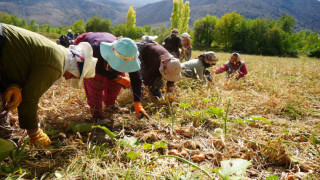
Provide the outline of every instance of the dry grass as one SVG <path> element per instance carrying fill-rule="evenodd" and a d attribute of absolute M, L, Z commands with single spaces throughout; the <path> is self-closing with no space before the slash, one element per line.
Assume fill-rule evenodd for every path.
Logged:
<path fill-rule="evenodd" d="M 295 178 L 314 179 L 320 178 L 320 156 L 316 148 L 320 149 L 319 140 L 317 146 L 312 145 L 312 132 L 320 139 L 320 89 L 319 82 L 320 60 L 305 58 L 288 58 L 242 55 L 242 59 L 246 62 L 249 73 L 244 81 L 225 81 L 224 74 L 213 75 L 214 83 L 204 84 L 191 80 L 184 79 L 177 84 L 175 101 L 171 105 L 174 116 L 174 127 L 171 126 L 172 120 L 167 106 L 161 106 L 146 93 L 143 104 L 145 108 L 151 116 L 152 120 L 136 120 L 132 104 L 132 97 L 129 90 L 123 90 L 118 100 L 119 105 L 128 107 L 131 113 L 112 115 L 115 122 L 113 131 L 119 133 L 118 140 L 114 143 L 100 131 L 94 129 L 89 133 L 73 134 L 67 127 L 72 122 L 84 122 L 89 120 L 90 114 L 83 89 L 75 90 L 69 87 L 65 82 L 50 89 L 41 100 L 39 112 L 40 124 L 48 130 L 49 124 L 55 129 L 59 130 L 60 134 L 50 136 L 53 141 L 53 145 L 49 154 L 46 150 L 33 150 L 28 148 L 22 159 L 15 162 L 7 159 L 7 164 L 13 164 L 23 170 L 6 176 L 18 177 L 26 170 L 28 178 L 36 177 L 46 179 L 54 179 L 58 177 L 65 179 L 177 179 L 185 177 L 198 177 L 202 179 L 208 179 L 202 172 L 193 168 L 188 165 L 173 158 L 158 159 L 155 163 L 147 164 L 156 157 L 168 154 L 177 155 L 195 163 L 214 177 L 220 177 L 211 170 L 219 168 L 221 160 L 226 160 L 232 158 L 240 158 L 251 160 L 252 164 L 245 175 L 247 179 L 265 179 L 272 174 L 285 179 Z M 231 103 L 228 115 L 226 137 L 222 138 L 214 133 L 215 128 L 224 128 L 223 116 L 209 114 L 205 111 L 213 107 L 226 110 L 229 99 Z M 136 147 L 121 146 L 119 142 L 125 135 L 138 138 L 141 145 Z M 168 142 L 168 147 L 154 150 L 143 149 L 143 144 L 157 142 L 161 140 Z M 229 59 L 230 54 L 224 53 L 217 53 L 219 60 L 218 67 Z M 205 155 L 205 160 L 198 162 L 193 159 L 198 154 Z M 131 151 L 140 154 L 132 160 L 126 156 Z M 20 137 L 25 134 L 15 126 L 16 130 L 13 136 Z M 258 116 L 268 119 L 247 121 L 251 116 Z M 201 52 L 193 52 L 194 58 Z"/>

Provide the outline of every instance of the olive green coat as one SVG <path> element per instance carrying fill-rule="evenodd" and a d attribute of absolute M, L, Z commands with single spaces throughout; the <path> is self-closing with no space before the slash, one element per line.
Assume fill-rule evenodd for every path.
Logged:
<path fill-rule="evenodd" d="M 39 99 L 50 87 L 54 82 L 62 76 L 67 50 L 61 46 L 57 45 L 53 42 L 41 35 L 12 25 L 2 24 L 5 38 L 5 44 L 2 53 L 2 57 L 0 57 L 0 75 L 9 79 L 22 87 L 22 102 L 18 108 L 19 118 L 20 128 L 31 129 L 37 128 L 37 111 Z"/>

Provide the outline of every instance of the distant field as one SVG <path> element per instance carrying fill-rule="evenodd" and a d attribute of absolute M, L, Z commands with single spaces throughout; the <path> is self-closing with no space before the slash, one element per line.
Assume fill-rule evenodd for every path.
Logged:
<path fill-rule="evenodd" d="M 18 164 L 23 170 L 27 170 L 31 177 L 54 179 L 58 177 L 66 179 L 185 179 L 197 178 L 206 179 L 210 177 L 202 171 L 174 158 L 164 157 L 150 163 L 153 159 L 162 155 L 176 155 L 194 163 L 214 178 L 222 178 L 212 170 L 221 167 L 221 161 L 233 158 L 239 158 L 250 160 L 252 164 L 241 179 L 265 179 L 272 175 L 287 179 L 293 178 L 320 179 L 320 59 L 300 58 L 288 58 L 245 55 L 240 55 L 246 64 L 249 72 L 245 81 L 225 81 L 225 74 L 213 75 L 213 83 L 204 84 L 193 80 L 184 79 L 177 83 L 175 94 L 175 100 L 170 107 L 161 105 L 145 91 L 143 104 L 152 120 L 137 120 L 133 109 L 131 91 L 123 90 L 118 100 L 119 104 L 123 107 L 127 107 L 129 112 L 122 114 L 118 113 L 113 115 L 114 125 L 113 131 L 119 134 L 116 142 L 112 143 L 109 137 L 99 130 L 75 134 L 70 131 L 68 124 L 88 121 L 90 117 L 89 110 L 83 89 L 79 90 L 72 89 L 64 80 L 60 85 L 53 86 L 41 99 L 39 111 L 40 124 L 47 129 L 54 129 L 60 132 L 50 136 L 53 141 L 53 154 L 46 154 L 47 150 L 36 150 L 28 151 L 24 158 Z M 212 71 L 227 61 L 231 57 L 229 53 L 218 52 L 219 63 L 210 69 Z M 217 128 L 225 129 L 225 119 L 227 119 L 226 130 L 226 136 L 213 132 Z M 195 51 L 193 57 L 197 56 L 203 52 Z M 17 136 L 24 134 L 17 129 Z M 11 176 L 19 176 L 18 172 Z M 225 118 L 227 108 L 229 112 Z"/>

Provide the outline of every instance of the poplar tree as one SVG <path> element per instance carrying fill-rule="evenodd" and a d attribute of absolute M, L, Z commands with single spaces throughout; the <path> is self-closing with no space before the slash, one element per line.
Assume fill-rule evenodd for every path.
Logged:
<path fill-rule="evenodd" d="M 132 7 L 130 7 L 127 14 L 126 24 L 126 28 L 127 30 L 134 29 L 136 26 L 136 13 Z"/>
<path fill-rule="evenodd" d="M 188 28 L 188 22 L 190 18 L 189 15 L 190 14 L 189 1 L 186 1 L 185 5 L 183 1 L 183 0 L 173 0 L 173 9 L 170 20 L 171 20 L 171 29 L 176 28 L 180 30 L 181 31 L 186 32 Z"/>
<path fill-rule="evenodd" d="M 189 26 L 189 24 L 188 23 L 190 18 L 189 13 L 190 15 L 189 1 L 186 1 L 183 7 L 182 17 L 180 18 L 182 18 L 181 21 L 181 27 L 180 31 L 182 32 L 186 32 L 188 30 Z"/>
<path fill-rule="evenodd" d="M 179 30 L 180 14 L 180 8 L 181 10 L 180 0 L 173 0 L 173 9 L 170 20 L 171 20 L 171 29 L 176 28 L 178 28 Z"/>

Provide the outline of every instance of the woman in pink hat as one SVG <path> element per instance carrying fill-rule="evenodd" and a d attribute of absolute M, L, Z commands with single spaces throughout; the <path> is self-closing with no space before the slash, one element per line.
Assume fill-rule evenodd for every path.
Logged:
<path fill-rule="evenodd" d="M 97 61 L 92 55 L 92 47 L 87 43 L 82 43 L 77 46 L 71 46 L 67 49 L 54 43 L 43 36 L 33 32 L 14 26 L 0 23 L 0 76 L 20 85 L 21 87 L 12 86 L 6 90 L 4 96 L 8 95 L 8 101 L 18 99 L 18 102 L 8 110 L 12 110 L 18 106 L 19 124 L 21 128 L 26 129 L 32 144 L 47 147 L 51 142 L 49 138 L 38 126 L 37 115 L 38 103 L 40 98 L 50 87 L 53 83 L 63 76 L 66 80 L 70 79 L 71 87 L 79 88 L 83 79 L 93 77 L 95 73 L 94 69 Z M 21 98 L 15 98 L 15 96 L 19 96 L 21 92 Z"/>

